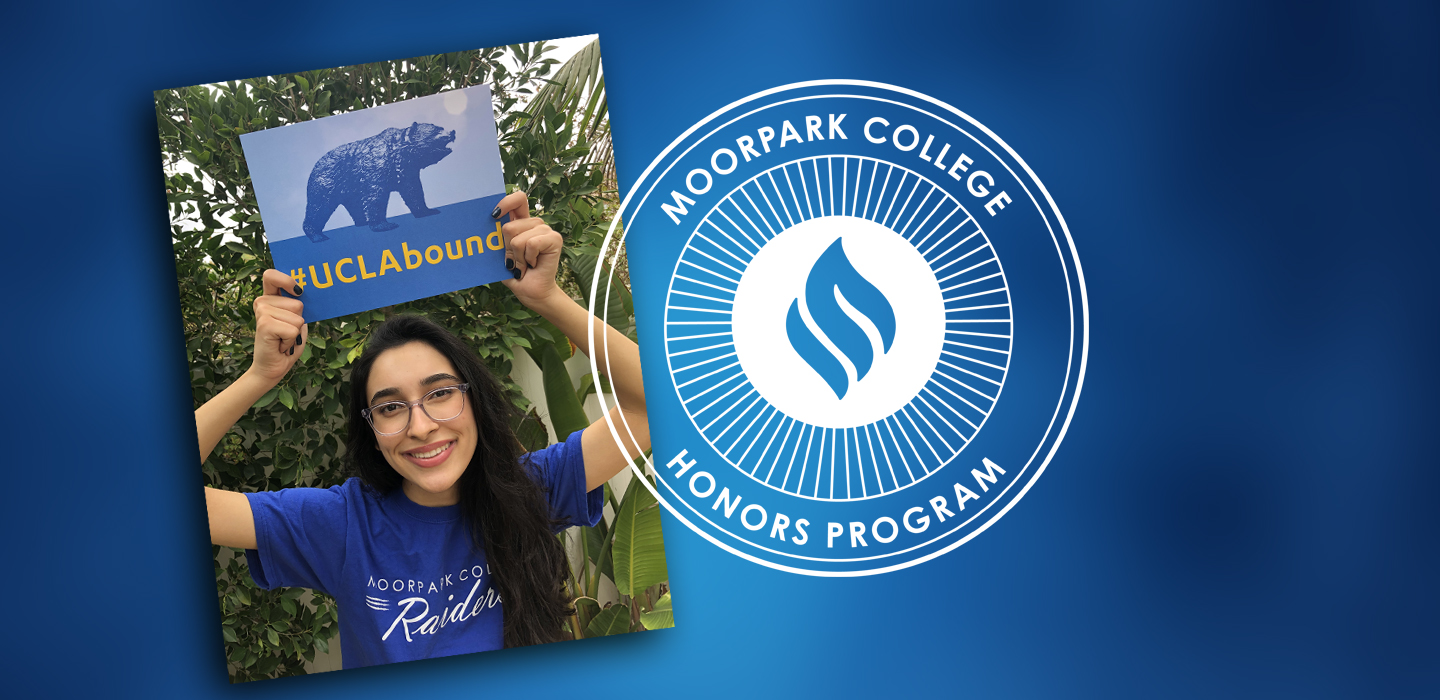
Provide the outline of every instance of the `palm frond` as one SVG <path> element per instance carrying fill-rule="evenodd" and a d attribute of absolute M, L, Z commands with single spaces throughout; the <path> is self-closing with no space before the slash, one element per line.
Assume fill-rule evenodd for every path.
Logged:
<path fill-rule="evenodd" d="M 608 101 L 606 95 L 598 37 L 579 51 L 562 65 L 536 93 L 524 110 L 530 114 L 541 114 L 547 106 L 553 107 L 556 113 L 574 114 L 576 133 L 591 142 L 592 147 L 586 161 L 598 164 L 603 168 L 606 185 L 613 188 L 615 179 L 612 148 L 608 116 Z"/>

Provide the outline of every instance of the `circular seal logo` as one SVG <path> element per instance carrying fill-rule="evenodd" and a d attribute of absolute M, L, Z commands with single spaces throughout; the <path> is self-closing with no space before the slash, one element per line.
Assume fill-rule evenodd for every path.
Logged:
<path fill-rule="evenodd" d="M 676 517 L 710 541 L 753 562 L 796 573 L 832 576 L 875 574 L 910 566 L 954 549 L 992 524 L 1019 500 L 1044 470 L 1066 432 L 1083 381 L 1088 331 L 1085 288 L 1073 241 L 1049 194 L 1023 160 L 989 129 L 949 105 L 912 91 L 876 83 L 837 80 L 800 83 L 760 92 L 715 112 L 674 141 L 647 169 L 621 206 L 644 370 L 657 496 Z"/>

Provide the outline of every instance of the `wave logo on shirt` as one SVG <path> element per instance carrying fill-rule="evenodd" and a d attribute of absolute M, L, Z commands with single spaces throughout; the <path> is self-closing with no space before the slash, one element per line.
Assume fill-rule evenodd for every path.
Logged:
<path fill-rule="evenodd" d="M 824 576 L 871 575 L 910 566 L 951 551 L 994 523 L 1036 482 L 1063 439 L 1084 379 L 1089 311 L 1073 241 L 1052 199 L 1023 160 L 988 128 L 948 104 L 903 88 L 858 81 L 815 81 L 765 90 L 721 109 L 687 131 L 653 162 L 621 206 L 644 370 L 660 500 L 689 527 L 729 552 L 783 571 Z M 592 293 L 598 309 L 608 301 Z"/>
<path fill-rule="evenodd" d="M 468 622 L 485 610 L 499 606 L 501 601 L 497 592 L 491 586 L 481 593 L 480 588 L 487 572 L 481 564 L 459 571 L 459 587 L 465 586 L 467 577 L 472 580 L 467 593 L 458 599 L 455 573 L 430 581 L 369 577 L 365 588 L 377 591 L 393 591 L 397 596 L 396 600 L 368 593 L 365 597 L 366 605 L 374 611 L 394 615 L 380 639 L 386 641 L 393 635 L 412 643 L 418 635 L 435 635 L 448 625 Z M 429 595 L 444 597 L 432 605 Z"/>

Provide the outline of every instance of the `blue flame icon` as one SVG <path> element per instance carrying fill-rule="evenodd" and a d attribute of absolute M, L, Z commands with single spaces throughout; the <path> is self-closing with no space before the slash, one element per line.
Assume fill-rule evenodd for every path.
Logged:
<path fill-rule="evenodd" d="M 842 300 L 870 321 L 879 332 L 884 353 L 891 349 L 896 331 L 896 320 L 893 308 L 881 291 L 859 273 L 848 259 L 842 247 L 842 239 L 837 238 L 820 257 L 812 268 L 806 281 L 804 293 L 805 306 L 816 325 L 855 368 L 857 382 L 864 378 L 872 367 L 874 354 L 870 337 L 840 305 Z M 809 330 L 801 315 L 800 300 L 795 299 L 788 310 L 786 328 L 789 341 L 801 358 L 824 379 L 839 399 L 843 399 L 849 388 L 847 373 L 837 357 Z"/>

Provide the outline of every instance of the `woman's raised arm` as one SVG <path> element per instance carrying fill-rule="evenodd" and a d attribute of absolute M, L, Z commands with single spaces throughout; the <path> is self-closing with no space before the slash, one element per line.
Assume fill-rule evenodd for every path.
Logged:
<path fill-rule="evenodd" d="M 596 319 L 598 348 L 590 348 L 590 313 L 557 287 L 555 278 L 563 244 L 562 238 L 542 220 L 529 216 L 528 199 L 524 192 L 515 192 L 503 198 L 493 214 L 497 217 L 508 212 L 512 220 L 503 227 L 508 242 L 507 256 L 514 266 L 516 279 L 504 281 L 521 302 L 556 326 L 582 352 L 594 359 L 600 372 L 609 379 L 617 404 L 609 413 L 586 428 L 581 436 L 588 490 L 596 488 L 627 466 L 650 445 L 646 410 L 638 348 L 634 342 L 617 330 Z M 611 436 L 611 422 L 626 444 L 623 450 Z M 618 422 L 623 411 L 624 423 Z"/>
<path fill-rule="evenodd" d="M 195 411 L 200 460 L 204 462 L 237 420 L 267 392 L 276 386 L 298 359 L 308 330 L 302 317 L 303 305 L 299 299 L 280 296 L 280 289 L 291 290 L 298 296 L 302 290 L 289 276 L 271 268 L 263 274 L 263 295 L 255 299 L 253 305 L 256 316 L 256 332 L 254 356 L 251 366 L 239 379 Z M 253 520 L 247 499 L 243 494 L 207 488 L 205 492 L 212 542 L 220 545 L 247 548 L 255 548 Z"/>

